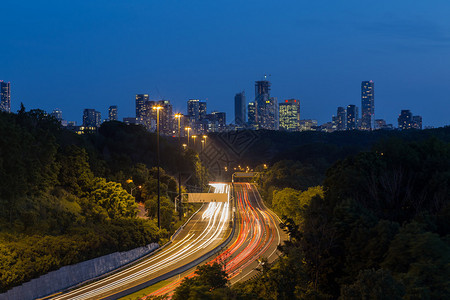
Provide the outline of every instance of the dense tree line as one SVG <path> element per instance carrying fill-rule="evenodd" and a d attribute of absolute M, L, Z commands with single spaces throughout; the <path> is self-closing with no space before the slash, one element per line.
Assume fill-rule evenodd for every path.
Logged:
<path fill-rule="evenodd" d="M 291 238 L 281 249 L 284 254 L 272 267 L 264 266 L 258 279 L 234 287 L 235 293 L 256 299 L 337 299 L 450 299 L 450 144 L 437 138 L 421 139 L 419 131 L 417 141 L 410 139 L 389 138 L 374 145 L 370 151 L 364 151 L 337 162 L 326 172 L 322 186 L 308 187 L 308 178 L 299 178 L 305 165 L 294 162 L 281 162 L 265 172 L 259 180 L 262 189 L 271 194 L 271 207 L 285 219 L 281 227 L 289 232 Z"/>
<path fill-rule="evenodd" d="M 61 127 L 58 121 L 40 110 L 25 111 L 23 105 L 17 114 L 0 113 L 0 292 L 59 267 L 114 252 L 127 250 L 154 242 L 164 242 L 182 221 L 174 213 L 174 203 L 178 188 L 174 175 L 180 170 L 189 178 L 188 184 L 201 187 L 207 183 L 207 174 L 194 151 L 181 151 L 180 145 L 161 137 L 161 154 L 162 230 L 157 229 L 154 208 L 156 204 L 156 136 L 140 126 L 128 126 L 119 122 L 108 122 L 103 124 L 97 133 L 78 135 Z M 137 202 L 146 203 L 149 219 L 137 219 Z"/>

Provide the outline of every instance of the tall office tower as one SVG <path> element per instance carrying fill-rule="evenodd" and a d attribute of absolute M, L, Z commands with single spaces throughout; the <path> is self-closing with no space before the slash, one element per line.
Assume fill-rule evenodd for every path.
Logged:
<path fill-rule="evenodd" d="M 234 100 L 235 98 L 235 125 L 239 126 L 241 127 L 245 125 L 246 121 L 246 100 L 245 93 L 244 91 L 236 94 Z"/>
<path fill-rule="evenodd" d="M 401 113 L 398 118 L 398 128 L 402 130 L 408 129 L 412 128 L 413 125 L 412 114 L 410 110 L 401 110 Z"/>
<path fill-rule="evenodd" d="M 117 121 L 118 119 L 118 107 L 115 105 L 111 106 L 110 105 L 108 112 L 108 121 Z"/>
<path fill-rule="evenodd" d="M 348 105 L 347 108 L 347 130 L 353 130 L 357 129 L 358 121 L 358 107 L 355 105 Z"/>
<path fill-rule="evenodd" d="M 1 80 L 0 81 L 0 111 L 9 112 L 11 112 L 11 95 L 10 84 L 9 82 L 5 82 Z"/>
<path fill-rule="evenodd" d="M 345 108 L 343 107 L 339 107 L 337 108 L 336 123 L 336 130 L 343 131 L 341 130 L 346 130 L 346 126 L 347 122 L 346 117 L 347 112 Z"/>
<path fill-rule="evenodd" d="M 199 104 L 199 118 L 200 122 L 203 118 L 205 118 L 207 114 L 207 103 L 204 101 L 200 101 Z"/>
<path fill-rule="evenodd" d="M 197 99 L 189 99 L 187 102 L 187 110 L 189 118 L 195 121 L 197 121 L 200 119 L 199 116 L 199 102 L 201 102 Z"/>
<path fill-rule="evenodd" d="M 62 121 L 62 111 L 60 109 L 56 108 L 57 109 L 54 109 L 50 115 L 52 116 L 60 122 Z"/>
<path fill-rule="evenodd" d="M 205 101 L 201 101 L 197 99 L 191 99 L 187 101 L 188 110 L 188 114 L 191 128 L 195 131 L 193 132 L 199 133 L 203 131 L 203 129 L 201 121 L 206 118 L 207 112 L 207 108 L 206 103 Z"/>
<path fill-rule="evenodd" d="M 256 124 L 255 124 L 258 128 L 265 129 L 273 129 L 271 125 L 270 114 L 273 109 L 272 106 L 273 104 L 270 98 L 270 89 L 271 83 L 266 80 L 260 81 L 255 81 L 255 116 Z"/>
<path fill-rule="evenodd" d="M 370 81 L 362 81 L 361 86 L 361 103 L 362 107 L 361 108 L 362 112 L 361 121 L 361 130 L 374 130 L 374 83 L 371 79 Z"/>
<path fill-rule="evenodd" d="M 147 103 L 149 100 L 149 95 L 147 94 L 137 94 L 136 97 L 135 101 L 136 111 L 136 119 L 138 124 L 142 124 L 145 125 L 147 120 L 146 121 L 147 115 Z"/>
<path fill-rule="evenodd" d="M 282 103 L 279 103 L 279 128 L 283 130 L 290 131 L 299 131 L 300 113 L 300 101 L 296 99 L 289 99 Z"/>
<path fill-rule="evenodd" d="M 168 135 L 172 133 L 172 129 L 173 121 L 172 123 L 173 115 L 173 109 L 172 105 L 169 100 L 159 100 L 161 101 L 157 101 L 156 105 L 161 106 L 162 108 L 159 113 L 160 121 L 159 119 L 160 125 L 160 130 L 161 134 L 163 134 Z M 154 119 L 156 122 L 156 113 L 154 113 Z"/>
<path fill-rule="evenodd" d="M 248 105 L 248 124 L 250 128 L 256 128 L 256 111 L 255 102 L 250 102 Z"/>
<path fill-rule="evenodd" d="M 412 127 L 415 129 L 422 130 L 422 116 L 417 115 L 412 117 Z"/>
<path fill-rule="evenodd" d="M 83 126 L 86 127 L 100 127 L 101 123 L 101 116 L 100 112 L 99 112 L 94 109 L 84 109 L 83 116 Z"/>

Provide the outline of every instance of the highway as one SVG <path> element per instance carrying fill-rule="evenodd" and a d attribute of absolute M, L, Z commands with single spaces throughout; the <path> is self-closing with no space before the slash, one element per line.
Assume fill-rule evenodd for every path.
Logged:
<path fill-rule="evenodd" d="M 171 272 L 189 264 L 200 258 L 214 249 L 224 242 L 231 233 L 231 229 L 229 225 L 231 217 L 231 210 L 230 203 L 221 202 L 205 204 L 202 208 L 185 226 L 174 239 L 170 244 L 149 257 L 129 267 L 102 279 L 73 290 L 67 293 L 61 294 L 51 299 L 114 299 L 118 297 L 117 295 L 123 295 L 137 287 L 144 287 L 147 283 L 151 282 L 155 283 Z M 229 192 L 229 184 L 213 184 L 216 193 L 225 193 Z"/>
<path fill-rule="evenodd" d="M 229 277 L 231 284 L 249 279 L 258 273 L 257 269 L 260 265 L 264 257 L 269 263 L 275 260 L 279 254 L 277 246 L 287 239 L 287 235 L 279 228 L 280 221 L 277 216 L 265 207 L 259 193 L 254 185 L 247 183 L 234 183 L 235 190 L 234 193 L 238 211 L 237 223 L 238 227 L 232 241 L 224 252 L 208 263 L 219 262 L 224 262 L 226 271 Z M 171 295 L 185 277 L 190 277 L 194 276 L 194 269 L 184 275 L 184 277 L 174 280 L 164 287 L 152 293 L 151 296 L 159 296 L 165 294 Z"/>

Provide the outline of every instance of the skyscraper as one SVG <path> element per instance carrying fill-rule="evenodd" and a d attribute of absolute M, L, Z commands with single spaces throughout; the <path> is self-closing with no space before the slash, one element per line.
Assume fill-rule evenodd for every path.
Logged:
<path fill-rule="evenodd" d="M 117 121 L 118 119 L 118 107 L 115 105 L 111 106 L 110 105 L 108 112 L 108 120 L 111 121 Z"/>
<path fill-rule="evenodd" d="M 11 112 L 11 95 L 10 84 L 9 82 L 5 82 L 1 80 L 0 81 L 0 111 L 9 112 Z"/>
<path fill-rule="evenodd" d="M 248 123 L 249 127 L 255 129 L 256 127 L 256 111 L 255 102 L 250 102 L 248 105 Z"/>
<path fill-rule="evenodd" d="M 355 105 L 348 105 L 347 108 L 347 130 L 353 130 L 357 129 L 358 119 L 358 107 Z"/>
<path fill-rule="evenodd" d="M 83 126 L 86 127 L 100 127 L 101 123 L 101 113 L 97 111 L 94 109 L 84 109 L 83 114 Z"/>
<path fill-rule="evenodd" d="M 412 114 L 410 110 L 401 110 L 401 113 L 398 118 L 398 128 L 402 130 L 409 129 L 411 129 L 413 126 Z"/>
<path fill-rule="evenodd" d="M 285 102 L 279 103 L 279 128 L 283 130 L 290 131 L 299 131 L 300 113 L 300 101 L 296 99 L 285 100 Z"/>
<path fill-rule="evenodd" d="M 173 127 L 172 129 L 173 121 L 172 123 L 173 115 L 173 109 L 172 105 L 169 100 L 161 100 L 156 103 L 156 104 L 163 107 L 164 108 L 160 110 L 159 114 L 160 120 L 159 119 L 160 124 L 160 128 L 161 134 L 165 134 L 168 135 L 172 133 Z M 155 116 L 155 121 L 156 119 L 156 113 Z"/>
<path fill-rule="evenodd" d="M 266 80 L 260 81 L 255 81 L 255 119 L 257 128 L 264 129 L 274 129 L 275 115 L 274 116 L 275 110 L 273 107 L 274 104 L 270 97 L 270 89 L 271 83 Z"/>
<path fill-rule="evenodd" d="M 238 126 L 244 126 L 246 122 L 246 102 L 245 93 L 244 91 L 235 95 L 235 124 Z"/>
<path fill-rule="evenodd" d="M 203 131 L 202 120 L 206 118 L 207 112 L 207 106 L 205 101 L 201 101 L 197 99 L 191 99 L 187 101 L 188 114 L 191 128 L 195 131 L 193 132 L 199 133 Z"/>
<path fill-rule="evenodd" d="M 141 124 L 146 125 L 147 121 L 146 119 L 147 117 L 147 103 L 149 100 L 149 95 L 147 94 L 137 94 L 136 97 L 135 101 L 136 111 L 136 119 L 138 124 Z"/>
<path fill-rule="evenodd" d="M 362 81 L 361 86 L 361 108 L 362 112 L 361 121 L 361 130 L 374 130 L 374 83 L 371 79 L 370 81 Z"/>
<path fill-rule="evenodd" d="M 189 118 L 194 121 L 199 121 L 200 117 L 199 116 L 199 102 L 201 102 L 197 99 L 189 99 L 187 103 L 187 110 Z"/>
<path fill-rule="evenodd" d="M 206 117 L 207 113 L 207 105 L 206 101 L 200 101 L 199 104 L 199 121 L 200 121 Z"/>
<path fill-rule="evenodd" d="M 341 131 L 346 129 L 347 121 L 346 116 L 347 112 L 345 108 L 343 107 L 339 107 L 337 108 L 336 123 L 336 130 L 337 130 Z"/>

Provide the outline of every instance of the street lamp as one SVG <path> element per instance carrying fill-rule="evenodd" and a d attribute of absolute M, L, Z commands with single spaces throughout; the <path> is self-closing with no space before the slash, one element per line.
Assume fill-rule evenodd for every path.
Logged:
<path fill-rule="evenodd" d="M 136 186 L 138 187 L 131 188 L 130 194 L 131 194 L 132 197 L 133 195 L 133 190 L 135 190 L 137 188 L 141 189 L 142 186 Z"/>
<path fill-rule="evenodd" d="M 202 145 L 201 150 L 202 152 L 204 150 L 205 144 L 205 140 L 201 140 Z"/>
<path fill-rule="evenodd" d="M 189 127 L 185 127 L 185 131 L 186 129 L 187 131 L 188 136 L 187 134 L 188 145 L 188 147 L 190 142 L 189 141 L 189 136 L 191 128 Z"/>
<path fill-rule="evenodd" d="M 160 131 L 159 122 L 159 111 L 164 107 L 160 106 L 153 106 L 153 110 L 156 110 L 157 114 L 157 182 L 158 180 L 157 189 L 157 212 L 158 228 L 161 229 L 160 210 L 160 161 L 159 140 Z"/>
<path fill-rule="evenodd" d="M 207 135 L 203 135 L 204 142 L 204 146 L 206 149 L 206 143 Z"/>
<path fill-rule="evenodd" d="M 178 182 L 179 186 L 178 187 L 179 193 L 178 197 L 180 202 L 178 210 L 179 210 L 179 219 L 181 220 L 181 182 L 181 166 L 179 166 L 179 178 Z M 175 118 L 179 119 L 178 120 L 178 143 L 181 144 L 181 128 L 180 124 L 181 118 L 182 115 L 178 113 L 179 114 L 175 114 Z M 176 200 L 175 203 L 176 204 Z M 174 206 L 176 207 L 176 205 Z M 180 162 L 181 164 L 181 161 Z"/>
<path fill-rule="evenodd" d="M 186 150 L 187 144 L 184 144 L 182 145 L 184 150 Z"/>
<path fill-rule="evenodd" d="M 180 113 L 178 113 L 173 116 L 177 119 L 178 119 L 178 133 L 179 141 L 180 143 L 181 131 L 180 127 L 181 123 L 181 120 L 182 114 Z"/>
<path fill-rule="evenodd" d="M 194 146 L 193 147 L 195 151 L 195 140 L 197 137 L 198 136 L 194 135 L 192 137 L 194 141 Z"/>

